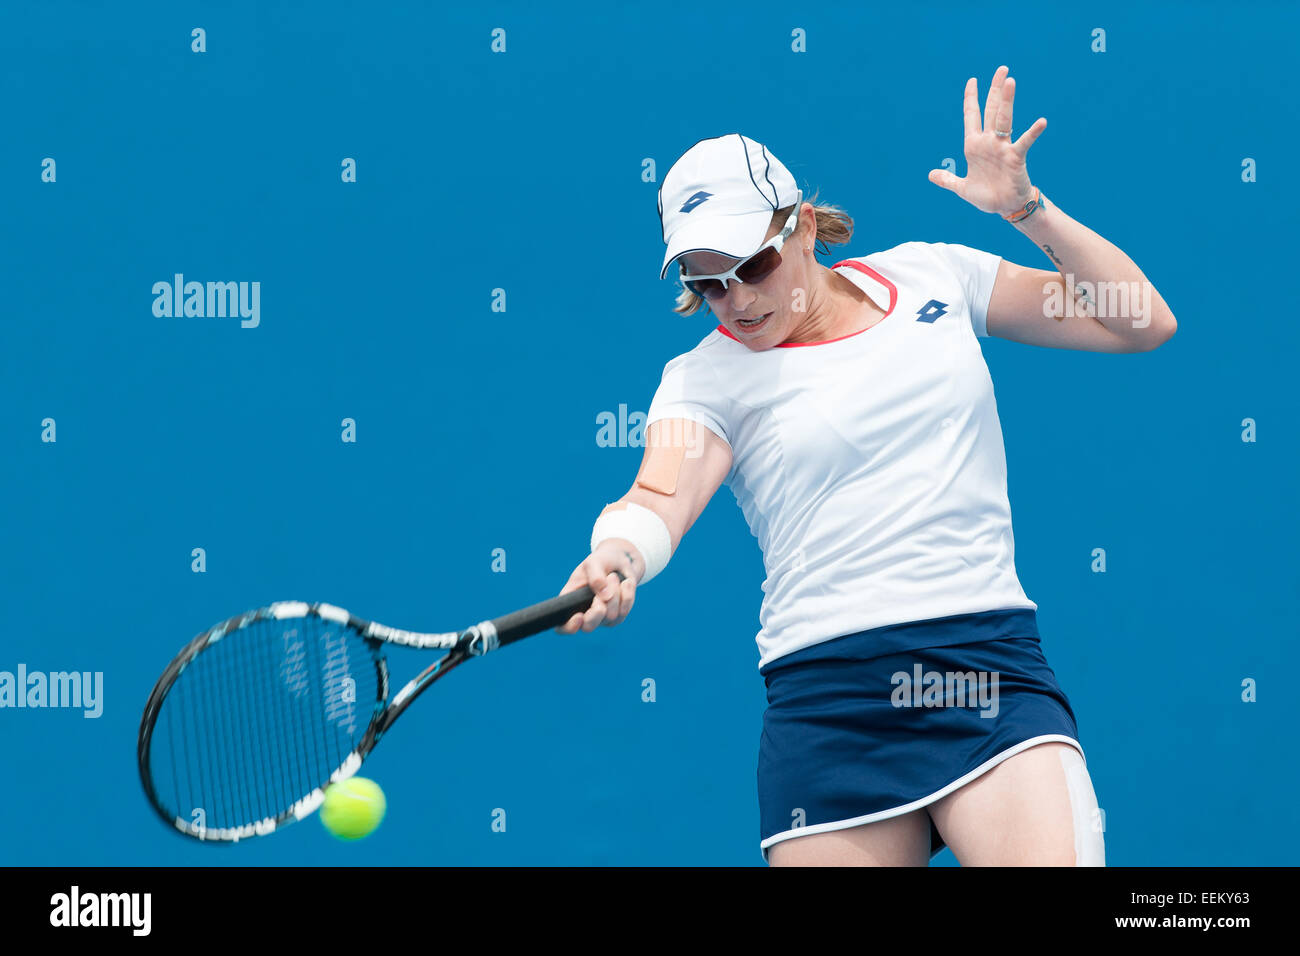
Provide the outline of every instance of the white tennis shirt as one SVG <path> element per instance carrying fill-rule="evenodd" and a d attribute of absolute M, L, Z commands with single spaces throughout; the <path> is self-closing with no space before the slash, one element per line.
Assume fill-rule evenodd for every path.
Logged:
<path fill-rule="evenodd" d="M 887 315 L 866 331 L 824 342 L 785 345 L 753 353 L 718 325 L 693 350 L 668 361 L 645 422 L 681 417 L 703 423 L 730 445 L 734 459 L 726 480 L 761 548 L 766 571 L 758 631 L 759 666 L 807 646 L 874 627 L 996 609 L 1035 608 L 1017 578 L 1003 441 L 992 382 L 977 338 L 986 335 L 986 311 L 1001 257 L 958 244 L 910 242 L 868 256 L 843 260 L 831 268 L 859 286 Z"/>

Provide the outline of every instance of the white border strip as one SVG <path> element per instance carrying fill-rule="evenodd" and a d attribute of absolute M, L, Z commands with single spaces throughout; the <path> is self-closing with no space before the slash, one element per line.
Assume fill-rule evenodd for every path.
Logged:
<path fill-rule="evenodd" d="M 1073 738 L 1058 733 L 1030 738 L 997 754 L 978 767 L 937 791 L 906 805 L 844 820 L 791 829 L 771 836 L 761 842 L 760 849 L 766 863 L 768 849 L 776 843 L 801 836 L 838 830 L 895 817 L 929 805 L 990 770 L 1001 762 L 1030 747 L 1044 742 L 1062 742 L 1070 744 L 1076 748 L 1086 763 L 1086 757 L 1080 743 Z"/>

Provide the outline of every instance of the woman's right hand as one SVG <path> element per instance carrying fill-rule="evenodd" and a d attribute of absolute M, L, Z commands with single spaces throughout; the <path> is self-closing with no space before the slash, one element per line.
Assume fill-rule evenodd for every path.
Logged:
<path fill-rule="evenodd" d="M 710 428 L 689 419 L 659 419 L 648 426 L 640 473 L 652 467 L 652 457 L 657 450 L 682 448 L 680 467 L 674 478 L 675 490 L 670 495 L 634 487 L 619 501 L 636 503 L 655 511 L 667 526 L 673 548 L 693 524 L 728 474 L 733 461 L 730 445 Z M 622 621 L 632 609 L 637 584 L 646 572 L 645 556 L 628 540 L 610 537 L 598 544 L 593 553 L 574 570 L 561 595 L 589 585 L 596 596 L 586 613 L 573 615 L 555 631 L 571 634 L 578 630 L 591 631 L 601 624 L 613 625 Z M 621 571 L 627 578 L 620 584 L 615 570 Z"/>
<path fill-rule="evenodd" d="M 637 579 L 627 552 L 634 552 L 634 546 L 619 539 L 608 539 L 600 544 L 595 551 L 575 569 L 560 594 L 568 593 L 586 585 L 591 587 L 596 596 L 586 612 L 574 615 L 555 631 L 570 635 L 580 630 L 590 632 L 600 625 L 612 626 L 622 622 L 634 604 Z M 626 576 L 621 582 L 617 572 Z"/>

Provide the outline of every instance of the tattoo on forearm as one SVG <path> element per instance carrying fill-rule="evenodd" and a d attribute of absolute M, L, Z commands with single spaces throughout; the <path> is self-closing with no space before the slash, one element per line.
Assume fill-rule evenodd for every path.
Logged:
<path fill-rule="evenodd" d="M 1091 317 L 1094 315 L 1093 301 L 1085 290 L 1075 286 L 1073 292 L 1080 306 L 1078 311 L 1082 314 Z"/>
<path fill-rule="evenodd" d="M 1061 260 L 1056 255 L 1050 246 L 1045 244 L 1042 247 L 1052 261 L 1058 265 L 1058 267 L 1062 265 Z"/>

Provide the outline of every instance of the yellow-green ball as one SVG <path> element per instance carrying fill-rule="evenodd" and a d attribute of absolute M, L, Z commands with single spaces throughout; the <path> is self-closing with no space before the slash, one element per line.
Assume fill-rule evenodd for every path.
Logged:
<path fill-rule="evenodd" d="M 331 834 L 342 840 L 356 840 L 366 837 L 378 827 L 386 812 L 386 800 L 382 789 L 372 780 L 355 776 L 328 786 L 320 812 L 321 822 Z"/>

